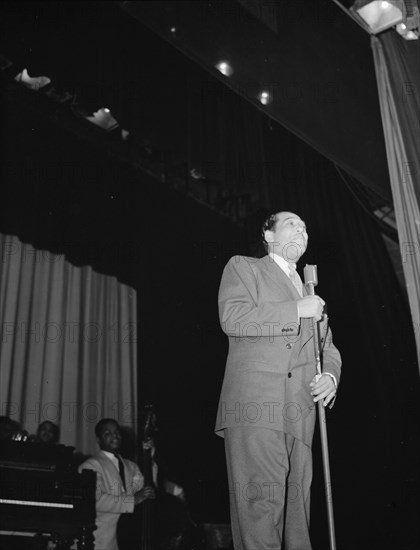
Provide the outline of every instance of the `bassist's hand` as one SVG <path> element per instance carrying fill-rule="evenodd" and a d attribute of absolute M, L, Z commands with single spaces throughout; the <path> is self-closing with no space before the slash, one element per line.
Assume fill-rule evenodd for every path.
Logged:
<path fill-rule="evenodd" d="M 156 492 L 154 487 L 150 487 L 148 486 L 135 493 L 134 497 L 135 501 L 135 505 L 139 504 L 144 501 L 148 499 L 155 499 L 156 497 Z"/>
<path fill-rule="evenodd" d="M 142 446 L 144 451 L 150 449 L 151 451 L 151 456 L 154 457 L 156 449 L 153 439 L 149 438 L 149 439 L 143 441 Z"/>

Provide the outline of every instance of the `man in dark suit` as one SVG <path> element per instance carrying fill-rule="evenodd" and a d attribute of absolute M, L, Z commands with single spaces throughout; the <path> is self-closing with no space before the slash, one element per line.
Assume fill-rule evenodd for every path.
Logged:
<path fill-rule="evenodd" d="M 119 425 L 114 419 L 103 419 L 94 427 L 100 452 L 87 460 L 79 466 L 79 474 L 84 469 L 90 469 L 95 471 L 97 475 L 96 490 L 96 529 L 94 533 L 95 543 L 94 550 L 118 550 L 117 537 L 117 525 L 120 515 L 124 513 L 132 513 L 136 505 L 150 498 L 155 498 L 155 490 L 151 487 L 144 487 L 144 478 L 137 464 L 120 456 L 119 451 L 121 447 L 122 437 Z M 153 464 L 153 474 L 155 482 L 157 477 L 157 465 Z M 134 546 L 137 541 L 133 541 Z"/>
<path fill-rule="evenodd" d="M 219 314 L 222 328 L 229 338 L 229 351 L 216 422 L 216 432 L 224 437 L 229 485 L 232 532 L 235 550 L 281 550 L 283 539 L 286 550 L 310 550 L 309 528 L 310 488 L 312 477 L 311 447 L 316 416 L 315 403 L 322 399 L 324 406 L 333 404 L 339 380 L 341 365 L 340 354 L 333 344 L 323 311 L 325 303 L 320 297 L 307 295 L 296 269 L 296 263 L 306 250 L 308 239 L 305 224 L 298 215 L 290 212 L 280 212 L 269 217 L 262 228 L 267 255 L 260 259 L 234 256 L 224 269 L 219 292 Z M 323 375 L 317 378 L 313 338 L 313 322 L 320 322 L 323 350 Z"/>

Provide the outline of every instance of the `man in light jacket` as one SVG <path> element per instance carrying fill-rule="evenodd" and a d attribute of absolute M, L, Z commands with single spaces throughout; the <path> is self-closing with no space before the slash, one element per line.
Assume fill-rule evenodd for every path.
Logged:
<path fill-rule="evenodd" d="M 144 478 L 137 464 L 120 456 L 119 452 L 122 441 L 121 431 L 118 423 L 114 419 L 104 418 L 94 427 L 100 452 L 88 459 L 79 466 L 79 474 L 84 469 L 94 470 L 97 474 L 96 489 L 96 524 L 97 528 L 94 532 L 95 550 L 118 550 L 117 537 L 117 525 L 120 515 L 124 513 L 132 513 L 136 505 L 150 498 L 155 498 L 155 490 L 151 487 L 144 487 Z M 153 476 L 156 483 L 157 471 L 157 465 L 153 464 Z"/>
<path fill-rule="evenodd" d="M 323 310 L 325 303 L 319 296 L 308 295 L 296 270 L 296 263 L 306 250 L 308 239 L 305 222 L 296 213 L 280 212 L 268 217 L 263 228 L 263 236 L 268 254 L 260 259 L 237 256 L 231 258 L 224 269 L 219 292 L 219 314 L 222 328 L 229 338 L 229 350 L 216 423 L 216 433 L 224 437 L 229 485 L 232 531 L 235 550 L 281 550 L 283 539 L 286 550 L 312 550 L 309 535 L 310 490 L 312 478 L 311 447 L 316 415 L 316 402 L 322 399 L 324 405 L 332 405 L 340 379 L 341 357 L 333 343 Z M 317 378 L 313 336 L 314 321 L 320 323 L 323 351 L 323 375 Z"/>

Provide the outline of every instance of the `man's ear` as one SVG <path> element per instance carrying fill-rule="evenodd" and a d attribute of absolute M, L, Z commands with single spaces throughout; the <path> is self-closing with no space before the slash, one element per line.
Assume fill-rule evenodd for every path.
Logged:
<path fill-rule="evenodd" d="M 269 243 L 273 242 L 274 238 L 274 236 L 273 232 L 269 230 L 265 230 L 264 235 L 265 240 L 268 244 Z"/>

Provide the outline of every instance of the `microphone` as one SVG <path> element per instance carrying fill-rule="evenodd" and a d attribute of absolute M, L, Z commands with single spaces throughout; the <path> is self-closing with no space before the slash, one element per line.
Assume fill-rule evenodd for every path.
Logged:
<path fill-rule="evenodd" d="M 317 271 L 317 266 L 315 265 L 310 265 L 306 264 L 304 268 L 304 276 L 305 286 L 306 286 L 309 293 L 309 294 L 313 295 L 315 294 L 314 287 L 317 286 L 318 282 Z"/>
<path fill-rule="evenodd" d="M 317 266 L 313 265 L 306 264 L 304 268 L 304 279 L 307 290 L 310 295 L 315 295 L 314 287 L 318 285 Z M 325 302 L 323 309 L 324 316 L 327 316 L 327 305 Z"/>

